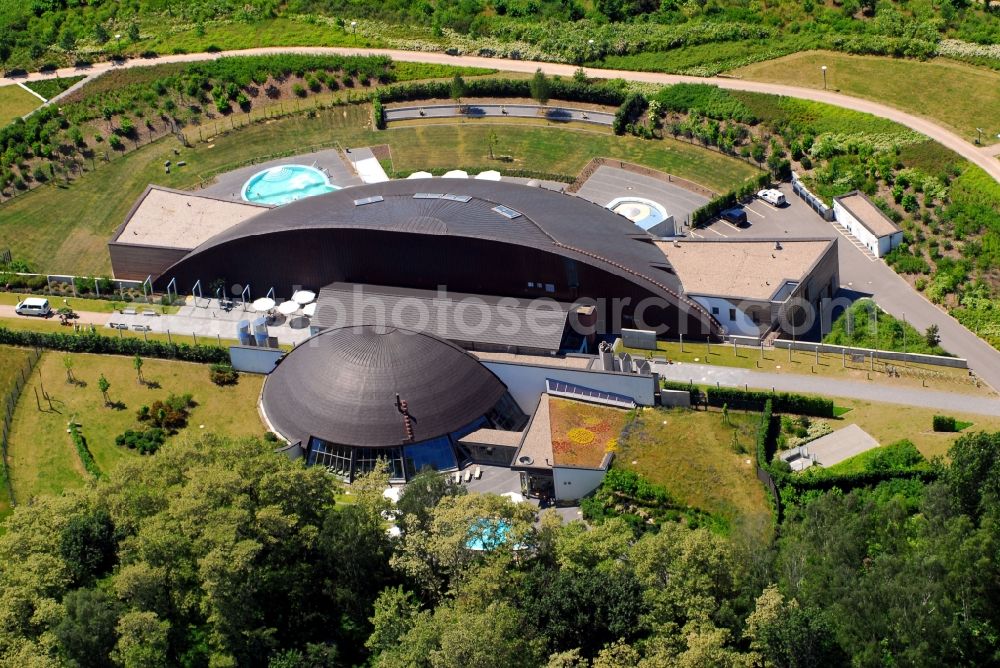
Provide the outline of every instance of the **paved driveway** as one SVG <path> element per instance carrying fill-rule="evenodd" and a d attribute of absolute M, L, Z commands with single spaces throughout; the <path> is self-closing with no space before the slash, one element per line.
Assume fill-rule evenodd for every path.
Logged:
<path fill-rule="evenodd" d="M 691 213 L 709 201 L 707 197 L 662 180 L 613 167 L 603 165 L 598 167 L 577 192 L 576 195 L 600 205 L 605 206 L 614 199 L 631 195 L 652 200 L 662 205 L 669 215 L 673 216 L 678 226 L 682 226 L 689 218 Z"/>

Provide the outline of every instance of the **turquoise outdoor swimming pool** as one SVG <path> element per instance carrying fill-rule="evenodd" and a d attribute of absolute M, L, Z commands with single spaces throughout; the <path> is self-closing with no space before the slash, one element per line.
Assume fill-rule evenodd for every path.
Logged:
<path fill-rule="evenodd" d="M 252 176 L 244 185 L 241 194 L 245 201 L 262 204 L 281 205 L 307 197 L 328 193 L 340 189 L 332 184 L 323 172 L 313 167 L 301 165 L 281 165 L 262 171 Z"/>

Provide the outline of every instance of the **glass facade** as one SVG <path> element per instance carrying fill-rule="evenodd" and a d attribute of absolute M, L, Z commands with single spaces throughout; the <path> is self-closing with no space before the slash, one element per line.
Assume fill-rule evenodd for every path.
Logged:
<path fill-rule="evenodd" d="M 331 473 L 351 483 L 356 476 L 372 471 L 380 459 L 388 461 L 391 480 L 402 481 L 411 478 L 426 468 L 441 471 L 451 470 L 470 461 L 471 455 L 467 449 L 459 446 L 458 440 L 481 428 L 490 428 L 508 431 L 522 430 L 527 422 L 527 417 L 509 394 L 505 393 L 488 414 L 447 435 L 413 444 L 383 447 L 357 447 L 335 444 L 316 437 L 309 438 L 307 458 L 308 465 L 324 466 Z"/>

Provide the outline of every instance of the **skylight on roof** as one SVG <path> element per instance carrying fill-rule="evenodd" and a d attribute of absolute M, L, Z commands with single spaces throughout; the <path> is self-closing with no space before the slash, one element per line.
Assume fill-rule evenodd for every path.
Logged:
<path fill-rule="evenodd" d="M 509 219 L 514 219 L 520 217 L 522 214 L 519 212 L 503 205 L 498 205 L 492 208 L 493 211 Z"/>
<path fill-rule="evenodd" d="M 378 195 L 368 197 L 354 200 L 354 206 L 361 206 L 365 205 L 385 201 L 382 195 Z"/>
<path fill-rule="evenodd" d="M 418 192 L 413 195 L 413 199 L 439 199 L 445 196 L 441 193 L 430 193 Z"/>
<path fill-rule="evenodd" d="M 471 201 L 472 197 L 467 195 L 445 194 L 440 198 L 442 199 L 466 203 Z"/>

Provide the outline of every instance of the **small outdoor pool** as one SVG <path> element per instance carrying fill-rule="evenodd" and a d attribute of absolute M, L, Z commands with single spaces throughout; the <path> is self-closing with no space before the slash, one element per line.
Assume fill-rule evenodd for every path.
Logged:
<path fill-rule="evenodd" d="M 646 231 L 665 221 L 668 217 L 666 210 L 658 203 L 644 198 L 634 197 L 622 197 L 614 200 L 608 204 L 607 208 L 614 212 L 624 216 Z"/>
<path fill-rule="evenodd" d="M 281 205 L 307 197 L 328 193 L 340 189 L 332 184 L 324 173 L 313 167 L 302 165 L 283 165 L 270 168 L 254 175 L 244 184 L 241 195 L 245 201 L 262 204 Z"/>
<path fill-rule="evenodd" d="M 507 535 L 510 529 L 510 524 L 504 519 L 480 519 L 470 527 L 469 537 L 466 543 L 466 548 L 473 551 L 491 551 L 507 543 Z"/>

